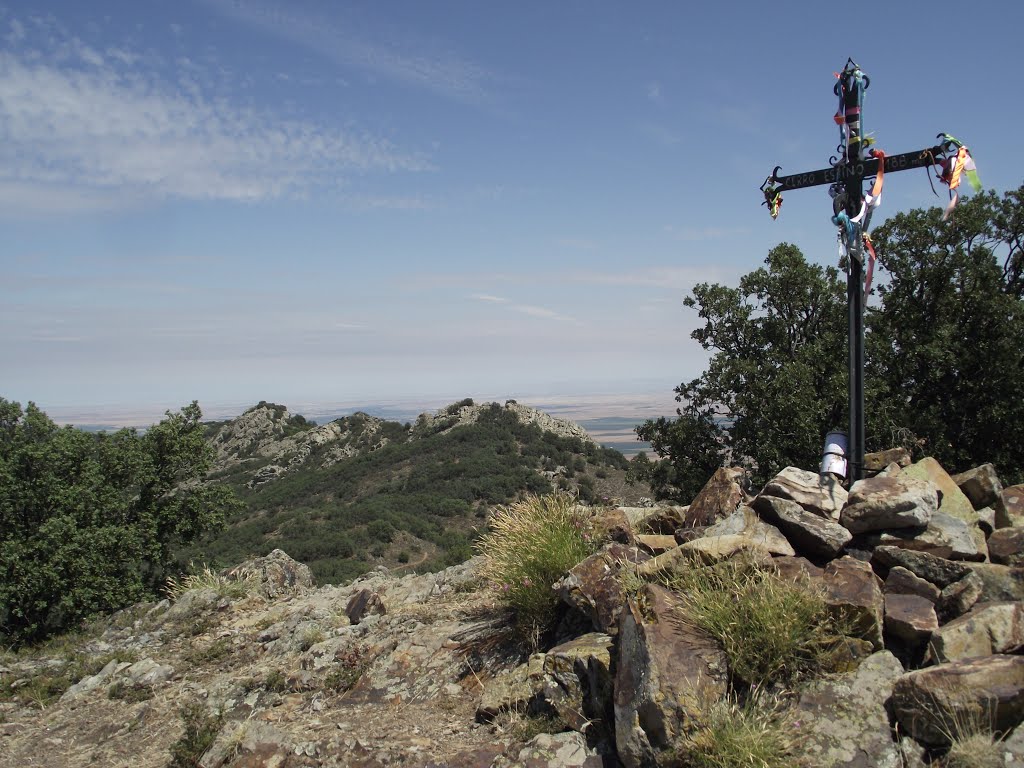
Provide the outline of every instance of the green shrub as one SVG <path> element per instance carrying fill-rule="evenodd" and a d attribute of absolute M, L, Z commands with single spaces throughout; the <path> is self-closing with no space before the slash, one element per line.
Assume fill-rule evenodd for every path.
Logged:
<path fill-rule="evenodd" d="M 828 668 L 835 648 L 842 638 L 844 629 L 831 614 L 822 594 L 809 583 L 798 584 L 782 579 L 774 570 L 739 560 L 728 560 L 710 567 L 694 567 L 670 577 L 669 585 L 681 595 L 684 619 L 708 633 L 720 643 L 727 657 L 730 672 L 735 680 L 751 685 L 769 682 L 787 683 L 812 676 Z"/>
<path fill-rule="evenodd" d="M 791 768 L 797 764 L 792 757 L 795 740 L 791 724 L 787 722 L 777 702 L 768 700 L 768 696 L 750 696 L 743 704 L 734 699 L 729 699 L 713 704 L 703 725 L 685 738 L 680 749 L 681 764 L 691 768 Z"/>
<path fill-rule="evenodd" d="M 554 494 L 540 497 L 531 496 L 507 506 L 498 507 L 490 521 L 491 530 L 478 541 L 477 549 L 484 557 L 481 577 L 515 610 L 518 624 L 537 630 L 545 628 L 552 621 L 557 605 L 557 598 L 551 587 L 564 573 L 596 550 L 588 513 L 577 506 L 576 499 L 566 494 Z"/>
<path fill-rule="evenodd" d="M 167 768 L 195 768 L 204 754 L 213 743 L 221 727 L 221 717 L 208 713 L 201 703 L 195 702 L 182 706 L 180 714 L 184 727 L 183 735 L 170 747 L 171 759 Z"/>

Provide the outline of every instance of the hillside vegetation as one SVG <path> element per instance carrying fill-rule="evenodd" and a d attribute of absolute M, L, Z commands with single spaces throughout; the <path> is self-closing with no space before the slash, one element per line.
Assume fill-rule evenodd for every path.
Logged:
<path fill-rule="evenodd" d="M 477 405 L 465 399 L 435 413 L 421 415 L 415 424 L 402 424 L 359 413 L 318 426 L 276 404 L 261 403 L 234 421 L 207 424 L 207 439 L 219 454 L 213 478 L 232 487 L 245 506 L 219 535 L 181 551 L 183 559 L 225 566 L 281 548 L 311 567 L 319 582 L 339 583 L 380 565 L 426 571 L 461 562 L 471 556 L 473 542 L 483 531 L 487 508 L 515 500 L 525 494 L 567 490 L 586 502 L 637 497 L 649 490 L 625 485 L 627 462 L 620 452 L 599 446 L 578 426 L 512 402 Z"/>

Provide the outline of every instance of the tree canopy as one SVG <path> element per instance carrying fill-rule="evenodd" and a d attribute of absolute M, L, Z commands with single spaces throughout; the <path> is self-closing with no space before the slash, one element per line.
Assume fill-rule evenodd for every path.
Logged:
<path fill-rule="evenodd" d="M 940 208 L 898 214 L 872 233 L 880 264 L 877 294 L 866 315 L 866 416 L 869 450 L 901 444 L 959 471 L 991 460 L 1011 483 L 1024 479 L 1024 335 L 1024 191 L 1024 186 L 999 198 L 991 191 L 960 203 L 952 220 L 942 221 Z M 763 267 L 742 277 L 736 289 L 718 284 L 698 284 L 684 301 L 704 322 L 690 335 L 712 354 L 708 367 L 698 378 L 677 386 L 677 419 L 650 420 L 637 429 L 639 438 L 650 441 L 659 461 L 638 460 L 634 473 L 651 481 L 658 496 L 690 500 L 714 468 L 729 461 L 749 463 L 757 480 L 764 480 L 788 464 L 811 468 L 819 462 L 824 434 L 847 423 L 847 336 L 846 281 L 836 268 L 809 264 L 797 247 L 783 243 L 770 251 Z"/>
<path fill-rule="evenodd" d="M 88 433 L 69 427 L 59 427 L 31 402 L 23 411 L 20 404 L 0 398 L 0 635 L 16 643 L 35 640 L 97 614 L 114 610 L 157 593 L 172 563 L 172 548 L 219 526 L 236 502 L 228 488 L 201 483 L 212 463 L 212 449 L 204 442 L 200 408 L 195 401 L 141 434 L 129 428 L 113 433 Z"/>

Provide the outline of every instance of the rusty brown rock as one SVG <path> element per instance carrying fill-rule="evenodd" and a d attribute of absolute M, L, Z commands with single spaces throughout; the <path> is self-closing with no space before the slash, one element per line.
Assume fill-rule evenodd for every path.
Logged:
<path fill-rule="evenodd" d="M 618 621 L 625 603 L 625 594 L 622 587 L 621 574 L 624 568 L 631 568 L 650 559 L 650 555 L 636 548 L 613 542 L 573 567 L 566 576 L 553 586 L 563 602 L 575 608 L 590 618 L 594 628 L 612 636 L 618 633 Z"/>
<path fill-rule="evenodd" d="M 871 642 L 876 650 L 883 648 L 884 601 L 880 582 L 868 563 L 847 556 L 830 563 L 824 568 L 823 582 L 826 592 L 826 600 L 835 612 L 849 623 L 854 634 Z"/>
<path fill-rule="evenodd" d="M 669 590 L 650 584 L 645 591 L 648 616 L 632 600 L 621 621 L 614 703 L 616 741 L 619 758 L 627 768 L 644 768 L 669 765 L 673 757 L 673 747 L 684 733 L 705 719 L 708 709 L 725 696 L 727 689 L 727 663 L 723 652 L 711 638 L 678 620 L 678 599 Z"/>
<path fill-rule="evenodd" d="M 690 504 L 686 514 L 685 527 L 697 527 L 711 525 L 733 513 L 742 504 L 746 501 L 746 495 L 739 481 L 745 477 L 745 470 L 737 467 L 727 468 L 718 468 Z"/>
<path fill-rule="evenodd" d="M 936 746 L 949 746 L 951 734 L 957 733 L 957 723 L 964 723 L 991 718 L 991 727 L 997 731 L 1008 731 L 1024 720 L 1024 656 L 993 655 L 943 664 L 911 672 L 896 680 L 891 701 L 900 729 L 919 741 Z"/>
<path fill-rule="evenodd" d="M 869 473 L 879 472 L 885 469 L 890 465 L 894 463 L 900 467 L 908 466 L 911 462 L 911 457 L 907 449 L 900 447 L 879 451 L 866 453 L 864 456 L 864 470 Z"/>
<path fill-rule="evenodd" d="M 939 627 L 934 603 L 921 596 L 912 594 L 886 594 L 885 599 L 885 629 L 888 634 L 900 640 L 910 648 L 916 648 L 925 643 Z"/>
<path fill-rule="evenodd" d="M 938 601 L 941 591 L 938 587 L 928 581 L 917 576 L 909 570 L 901 566 L 896 566 L 890 569 L 883 586 L 883 590 L 886 596 L 898 594 L 911 595 L 916 595 L 926 599 L 933 604 Z"/>
<path fill-rule="evenodd" d="M 1003 488 L 995 469 L 991 462 L 952 476 L 953 480 L 969 500 L 976 510 L 996 504 L 1000 498 Z"/>
<path fill-rule="evenodd" d="M 852 537 L 848 530 L 830 519 L 806 510 L 794 501 L 772 496 L 760 495 L 753 501 L 753 507 L 765 519 L 775 525 L 792 544 L 797 551 L 808 556 L 823 559 L 832 559 L 839 556 Z"/>
<path fill-rule="evenodd" d="M 1024 606 L 1019 602 L 977 603 L 970 611 L 943 626 L 933 634 L 930 644 L 931 655 L 937 662 L 945 662 L 1000 653 L 1015 653 L 1024 643 Z"/>
<path fill-rule="evenodd" d="M 988 547 L 990 560 L 994 563 L 1010 566 L 1024 566 L 1024 527 L 1010 527 L 995 530 L 988 538 Z"/>

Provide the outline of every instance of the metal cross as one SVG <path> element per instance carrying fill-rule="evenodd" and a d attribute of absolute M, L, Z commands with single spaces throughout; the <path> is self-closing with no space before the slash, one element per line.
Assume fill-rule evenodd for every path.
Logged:
<path fill-rule="evenodd" d="M 838 78 L 834 91 L 840 99 L 840 108 L 835 121 L 840 124 L 840 142 L 828 168 L 785 176 L 778 175 L 781 166 L 777 166 L 761 187 L 773 218 L 777 215 L 782 191 L 829 184 L 833 202 L 833 221 L 840 229 L 839 236 L 848 261 L 849 394 L 848 473 L 851 484 L 861 478 L 863 472 L 865 437 L 863 372 L 864 366 L 864 242 L 872 206 L 865 201 L 864 182 L 879 175 L 935 165 L 947 156 L 952 138 L 944 134 L 938 135 L 946 140 L 941 144 L 909 153 L 887 156 L 876 150 L 868 150 L 869 141 L 864 138 L 862 117 L 863 97 L 871 82 L 851 58 Z"/>

